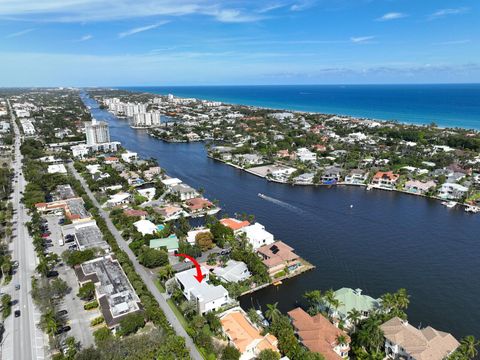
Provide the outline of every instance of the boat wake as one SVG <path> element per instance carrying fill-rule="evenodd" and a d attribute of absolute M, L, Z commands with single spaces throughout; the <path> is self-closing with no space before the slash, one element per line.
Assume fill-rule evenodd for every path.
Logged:
<path fill-rule="evenodd" d="M 291 211 L 299 214 L 303 213 L 303 210 L 295 206 L 280 200 L 267 196 L 263 194 L 259 193 L 258 196 L 263 199 L 267 201 L 271 202 L 282 207 Z"/>

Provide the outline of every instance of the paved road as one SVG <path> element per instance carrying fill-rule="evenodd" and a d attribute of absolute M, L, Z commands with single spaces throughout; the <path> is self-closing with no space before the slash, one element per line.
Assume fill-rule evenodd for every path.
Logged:
<path fill-rule="evenodd" d="M 198 351 L 190 336 L 186 332 L 171 309 L 166 300 L 166 296 L 159 291 L 154 282 L 154 278 L 151 273 L 147 272 L 143 266 L 139 264 L 134 254 L 128 246 L 127 242 L 123 238 L 110 219 L 107 212 L 103 210 L 91 191 L 89 189 L 85 181 L 75 169 L 73 163 L 69 163 L 68 166 L 73 175 L 80 181 L 87 194 L 91 200 L 98 209 L 100 214 L 105 221 L 111 233 L 112 233 L 121 249 L 126 252 L 132 262 L 135 269 L 142 279 L 159 304 L 176 333 L 184 338 L 188 349 L 189 349 L 191 358 L 195 360 L 203 360 L 202 356 Z"/>
<path fill-rule="evenodd" d="M 12 313 L 6 324 L 5 341 L 2 351 L 2 359 L 30 360 L 28 359 L 43 360 L 46 356 L 45 351 L 44 334 L 37 326 L 40 319 L 40 313 L 34 304 L 30 295 L 31 287 L 31 277 L 35 272 L 37 261 L 32 239 L 29 235 L 25 225 L 30 219 L 24 206 L 20 202 L 26 183 L 21 169 L 23 157 L 20 152 L 20 132 L 9 102 L 8 101 L 15 137 L 15 161 L 13 165 L 16 178 L 18 182 L 14 184 L 14 192 L 12 198 L 15 222 L 13 229 L 12 258 L 20 263 L 9 290 L 13 300 L 18 300 L 18 304 L 14 305 Z M 18 309 L 22 312 L 18 319 L 14 317 L 13 312 Z M 20 290 L 13 290 L 16 284 L 20 284 Z"/>

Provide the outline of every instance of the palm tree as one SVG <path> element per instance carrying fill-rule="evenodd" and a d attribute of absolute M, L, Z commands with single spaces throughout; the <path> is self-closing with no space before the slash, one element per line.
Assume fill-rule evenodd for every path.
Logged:
<path fill-rule="evenodd" d="M 338 334 L 336 338 L 337 344 L 341 346 L 345 346 L 347 343 L 347 337 L 343 334 Z"/>
<path fill-rule="evenodd" d="M 397 291 L 397 292 L 394 296 L 396 304 L 399 309 L 407 309 L 410 302 L 409 297 L 410 297 L 407 292 L 406 289 L 402 288 Z"/>
<path fill-rule="evenodd" d="M 471 359 L 475 358 L 478 354 L 478 352 L 477 348 L 480 344 L 480 341 L 477 341 L 474 336 L 470 335 L 471 336 L 467 336 L 461 340 L 461 351 L 463 355 L 470 359 Z"/>
<path fill-rule="evenodd" d="M 383 312 L 387 313 L 391 311 L 395 306 L 395 296 L 390 293 L 386 293 L 381 296 L 381 307 L 383 311 Z"/>
<path fill-rule="evenodd" d="M 336 300 L 334 291 L 332 290 L 334 289 L 328 289 L 324 294 L 324 298 L 328 304 L 329 310 L 337 300 Z"/>
<path fill-rule="evenodd" d="M 273 304 L 267 304 L 267 309 L 265 313 L 266 318 L 270 320 L 273 324 L 274 323 L 278 320 L 281 315 L 281 313 L 279 309 L 277 308 L 278 304 L 278 302 L 277 302 Z"/>
<path fill-rule="evenodd" d="M 353 326 L 355 331 L 357 325 L 360 320 L 362 315 L 361 316 L 361 312 L 354 308 L 348 312 L 347 317 L 350 322 Z"/>
<path fill-rule="evenodd" d="M 58 325 L 57 320 L 53 311 L 54 310 L 50 310 L 41 316 L 41 326 L 48 335 L 52 336 L 56 333 L 58 329 Z"/>

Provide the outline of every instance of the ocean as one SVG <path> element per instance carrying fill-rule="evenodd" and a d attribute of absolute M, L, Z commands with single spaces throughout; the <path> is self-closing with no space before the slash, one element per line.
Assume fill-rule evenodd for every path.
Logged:
<path fill-rule="evenodd" d="M 159 94 L 171 94 L 181 97 L 187 97 L 269 108 L 344 115 L 382 120 L 393 120 L 404 123 L 419 124 L 429 124 L 434 123 L 442 127 L 456 127 L 480 130 L 480 84 L 440 84 L 438 85 L 313 85 L 257 86 L 177 86 L 139 87 L 122 87 L 121 89 Z"/>

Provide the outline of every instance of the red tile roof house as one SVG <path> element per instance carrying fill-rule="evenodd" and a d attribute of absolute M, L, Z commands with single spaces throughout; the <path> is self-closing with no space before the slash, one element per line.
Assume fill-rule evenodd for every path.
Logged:
<path fill-rule="evenodd" d="M 124 215 L 128 217 L 140 217 L 141 219 L 145 219 L 145 218 L 148 214 L 148 212 L 143 210 L 129 209 L 125 209 L 123 212 Z"/>
<path fill-rule="evenodd" d="M 386 172 L 382 172 L 378 171 L 374 176 L 372 180 L 372 184 L 380 188 L 388 189 L 392 189 L 394 188 L 396 183 L 399 178 L 399 174 L 395 174 L 391 171 Z"/>
<path fill-rule="evenodd" d="M 226 219 L 221 219 L 220 222 L 223 225 L 230 228 L 231 229 L 235 232 L 237 232 L 243 228 L 250 225 L 251 224 L 247 221 L 243 221 L 233 218 L 224 218 Z"/>
<path fill-rule="evenodd" d="M 296 333 L 302 344 L 311 351 L 322 354 L 326 360 L 335 360 L 348 359 L 350 339 L 346 332 L 336 327 L 327 319 L 323 315 L 319 314 L 312 317 L 301 308 L 296 308 L 288 313 Z M 337 341 L 340 336 L 344 337 L 345 343 L 341 344 Z"/>
<path fill-rule="evenodd" d="M 293 270 L 301 265 L 300 260 L 299 262 L 300 257 L 294 253 L 294 249 L 289 246 L 281 241 L 277 241 L 271 244 L 262 246 L 257 249 L 258 255 L 263 259 L 263 263 L 267 266 L 269 275 L 272 276 L 277 273 L 283 270 L 287 267 L 291 270 Z"/>
<path fill-rule="evenodd" d="M 195 198 L 191 199 L 185 201 L 186 205 L 190 213 L 197 213 L 210 208 L 214 207 L 213 203 L 206 199 L 202 198 Z"/>

